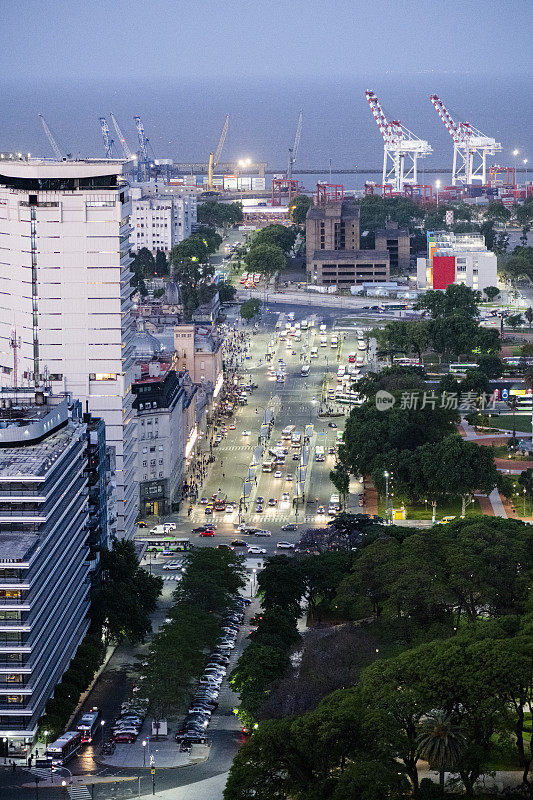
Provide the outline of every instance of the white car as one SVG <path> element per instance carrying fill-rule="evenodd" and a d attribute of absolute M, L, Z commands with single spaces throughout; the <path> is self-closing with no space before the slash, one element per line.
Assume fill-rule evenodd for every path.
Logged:
<path fill-rule="evenodd" d="M 269 537 L 273 534 L 270 530 L 266 530 L 262 529 L 260 530 L 256 530 L 254 533 L 255 536 L 264 537 Z"/>
<path fill-rule="evenodd" d="M 176 527 L 176 523 L 172 522 L 167 522 L 169 523 L 164 523 L 164 528 L 168 530 L 176 530 L 177 526 Z"/>
<path fill-rule="evenodd" d="M 174 561 L 172 562 L 168 562 L 167 564 L 163 565 L 163 570 L 181 570 L 182 566 L 181 562 Z"/>
<path fill-rule="evenodd" d="M 281 498 L 282 502 L 288 502 L 290 498 L 290 496 L 288 492 L 283 492 Z"/>
<path fill-rule="evenodd" d="M 266 549 L 258 547 L 259 546 L 250 546 L 248 549 L 248 554 L 253 555 L 261 555 L 266 554 Z"/>
<path fill-rule="evenodd" d="M 228 504 L 225 509 L 225 513 L 233 513 L 235 509 L 233 505 L 232 504 Z"/>
<path fill-rule="evenodd" d="M 294 544 L 288 542 L 282 541 L 281 541 L 277 543 L 277 548 L 280 549 L 288 549 L 293 550 L 294 548 Z"/>
<path fill-rule="evenodd" d="M 250 430 L 245 430 L 242 432 L 242 436 L 245 437 L 252 435 Z"/>
<path fill-rule="evenodd" d="M 282 476 L 282 472 L 280 470 L 276 470 L 274 474 L 274 478 L 281 478 Z"/>

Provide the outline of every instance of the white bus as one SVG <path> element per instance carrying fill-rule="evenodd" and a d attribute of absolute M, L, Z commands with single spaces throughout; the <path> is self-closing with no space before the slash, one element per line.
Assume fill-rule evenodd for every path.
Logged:
<path fill-rule="evenodd" d="M 46 749 L 46 755 L 51 757 L 52 762 L 52 766 L 61 766 L 78 753 L 82 744 L 82 733 L 78 730 L 74 731 L 68 731 L 61 736 L 56 740 L 48 745 Z"/>
<path fill-rule="evenodd" d="M 96 709 L 91 710 L 93 711 L 84 714 L 77 726 L 77 730 L 81 732 L 83 743 L 91 742 L 98 727 L 99 717 L 99 711 Z"/>
<path fill-rule="evenodd" d="M 470 369 L 477 369 L 478 364 L 474 363 L 461 362 L 459 363 L 453 363 L 449 364 L 449 371 L 451 374 L 462 375 L 466 375 L 466 371 Z"/>
<path fill-rule="evenodd" d="M 295 426 L 293 425 L 289 425 L 282 430 L 282 439 L 286 439 L 284 440 L 291 439 L 292 434 L 295 430 Z"/>
<path fill-rule="evenodd" d="M 291 443 L 293 448 L 299 448 L 301 445 L 301 441 L 302 439 L 300 431 L 296 431 L 292 434 L 291 439 Z"/>
<path fill-rule="evenodd" d="M 316 446 L 315 451 L 315 461 L 318 462 L 323 462 L 325 459 L 325 448 L 322 446 Z"/>

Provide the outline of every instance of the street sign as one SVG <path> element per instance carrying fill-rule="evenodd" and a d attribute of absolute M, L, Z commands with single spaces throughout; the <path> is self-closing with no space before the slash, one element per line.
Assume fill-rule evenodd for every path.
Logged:
<path fill-rule="evenodd" d="M 155 768 L 151 768 L 151 774 L 154 775 L 155 775 Z"/>

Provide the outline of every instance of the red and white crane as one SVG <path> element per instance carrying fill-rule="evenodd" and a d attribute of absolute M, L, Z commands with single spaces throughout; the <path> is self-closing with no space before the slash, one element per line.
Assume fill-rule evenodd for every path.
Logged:
<path fill-rule="evenodd" d="M 367 90 L 366 97 L 384 141 L 384 151 L 382 184 L 392 184 L 392 191 L 403 193 L 405 184 L 418 184 L 418 159 L 426 156 L 434 152 L 428 142 L 417 137 L 397 120 L 387 120 L 377 97 L 373 91 Z"/>
<path fill-rule="evenodd" d="M 486 159 L 488 155 L 493 155 L 497 152 L 502 150 L 502 145 L 493 138 L 487 136 L 467 122 L 456 123 L 441 99 L 435 94 L 431 94 L 430 99 L 437 112 L 445 125 L 454 142 L 454 147 L 452 173 L 452 185 L 461 184 L 470 185 L 477 181 L 484 185 L 487 181 Z"/>

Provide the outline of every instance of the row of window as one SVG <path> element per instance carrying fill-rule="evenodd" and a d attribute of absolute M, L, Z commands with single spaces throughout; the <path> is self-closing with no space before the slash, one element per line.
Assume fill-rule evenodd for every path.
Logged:
<path fill-rule="evenodd" d="M 157 460 L 154 459 L 150 460 L 150 465 L 154 467 L 155 467 L 156 463 L 156 461 Z M 147 467 L 147 462 L 146 460 L 142 462 L 142 466 L 145 467 Z M 163 465 L 164 462 L 163 459 L 159 459 L 159 465 Z"/>

